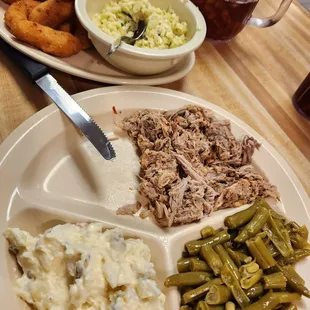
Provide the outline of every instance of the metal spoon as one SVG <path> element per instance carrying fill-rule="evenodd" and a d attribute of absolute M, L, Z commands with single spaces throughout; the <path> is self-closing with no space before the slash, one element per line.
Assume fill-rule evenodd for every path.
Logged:
<path fill-rule="evenodd" d="M 106 55 L 105 58 L 107 58 L 111 56 L 120 46 L 123 41 L 127 43 L 128 44 L 133 45 L 137 40 L 141 39 L 144 34 L 146 30 L 146 26 L 147 26 L 144 20 L 139 20 L 137 26 L 136 30 L 134 33 L 133 37 L 123 36 L 122 36 L 115 41 L 114 44 L 112 44 L 109 51 Z"/>

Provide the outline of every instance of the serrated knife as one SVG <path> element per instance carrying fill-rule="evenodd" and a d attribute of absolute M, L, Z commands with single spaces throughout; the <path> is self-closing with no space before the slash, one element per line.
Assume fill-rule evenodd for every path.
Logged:
<path fill-rule="evenodd" d="M 11 46 L 2 40 L 0 42 L 0 46 L 7 56 L 9 57 L 27 73 L 31 78 L 53 101 L 79 129 L 84 135 L 94 146 L 105 159 L 108 160 L 113 159 L 116 155 L 112 145 L 102 130 L 96 123 L 58 83 L 49 73 L 49 69 L 44 65 L 35 61 L 11 47 Z"/>

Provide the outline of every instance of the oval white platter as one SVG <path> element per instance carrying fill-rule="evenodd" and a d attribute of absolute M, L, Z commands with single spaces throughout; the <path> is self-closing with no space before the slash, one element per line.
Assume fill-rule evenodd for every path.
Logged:
<path fill-rule="evenodd" d="M 107 228 L 117 226 L 121 228 L 126 236 L 141 237 L 151 248 L 153 262 L 157 271 L 157 280 L 167 297 L 166 309 L 179 310 L 179 296 L 175 289 L 165 289 L 162 284 L 167 276 L 176 272 L 176 261 L 180 257 L 184 243 L 199 237 L 199 230 L 206 225 L 221 226 L 225 216 L 234 213 L 236 209 L 218 211 L 200 221 L 189 225 L 162 229 L 151 221 L 129 216 L 117 216 L 114 210 L 126 204 L 135 203 L 138 194 L 136 189 L 138 184 L 139 162 L 134 147 L 125 134 L 114 123 L 138 109 L 176 109 L 188 104 L 202 105 L 214 111 L 216 117 L 230 119 L 234 136 L 241 137 L 247 134 L 252 136 L 262 143 L 260 150 L 256 152 L 253 159 L 255 164 L 280 191 L 281 201 L 278 206 L 287 217 L 301 224 L 306 224 L 310 229 L 309 199 L 301 184 L 289 166 L 270 144 L 243 122 L 228 112 L 204 100 L 179 92 L 159 88 L 132 86 L 118 86 L 97 89 L 78 94 L 74 97 L 108 134 L 117 138 L 113 142 L 118 157 L 112 161 L 105 161 L 58 109 L 55 105 L 48 106 L 27 120 L 12 133 L 0 146 L 0 230 L 2 231 L 8 226 L 16 226 L 26 230 L 33 234 L 38 234 L 55 225 L 64 221 L 72 222 L 93 220 L 105 223 Z M 8 250 L 8 245 L 4 238 L 0 238 L 0 293 L 1 309 L 26 309 L 26 305 L 16 298 L 13 288 L 16 274 L 16 265 Z M 309 264 L 305 260 L 296 267 L 309 285 L 310 273 Z M 298 309 L 310 309 L 310 302 L 303 297 Z M 111 109 L 114 105 L 119 113 L 115 115 Z"/>
<path fill-rule="evenodd" d="M 160 74 L 149 76 L 136 76 L 123 72 L 107 63 L 94 48 L 84 51 L 82 51 L 76 55 L 65 58 L 60 58 L 49 55 L 18 40 L 9 32 L 4 22 L 4 15 L 8 5 L 0 1 L 0 37 L 13 47 L 30 57 L 54 69 L 79 77 L 99 82 L 111 84 L 149 85 L 160 85 L 176 81 L 187 75 L 191 70 L 195 63 L 195 56 L 194 52 L 183 58 L 176 66 L 169 70 Z"/>

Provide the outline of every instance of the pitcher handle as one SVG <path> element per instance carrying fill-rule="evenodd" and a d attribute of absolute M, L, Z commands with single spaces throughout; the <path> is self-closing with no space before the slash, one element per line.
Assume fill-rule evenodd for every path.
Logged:
<path fill-rule="evenodd" d="M 248 22 L 247 25 L 251 26 L 262 27 L 268 27 L 273 25 L 277 23 L 285 14 L 289 7 L 292 2 L 292 0 L 282 0 L 282 1 L 279 8 L 278 9 L 275 14 L 268 18 L 263 18 L 251 17 Z"/>

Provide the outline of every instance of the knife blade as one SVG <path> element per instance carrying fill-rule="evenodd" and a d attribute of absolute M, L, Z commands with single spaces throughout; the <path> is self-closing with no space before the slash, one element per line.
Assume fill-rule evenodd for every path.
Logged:
<path fill-rule="evenodd" d="M 45 74 L 44 76 L 36 80 L 35 82 L 55 103 L 71 120 L 89 140 L 105 159 L 109 160 L 115 157 L 115 152 L 110 142 L 105 135 L 99 126 L 95 122 L 71 97 L 57 82 L 50 74 Z"/>
<path fill-rule="evenodd" d="M 13 48 L 1 39 L 0 44 L 1 49 L 3 49 L 7 56 L 11 58 L 17 64 L 24 69 L 35 83 L 47 94 L 58 107 L 79 129 L 84 135 L 93 145 L 103 157 L 107 160 L 113 159 L 116 155 L 112 145 L 100 127 L 96 123 L 81 107 L 58 83 L 49 72 L 48 67 L 31 59 Z"/>

